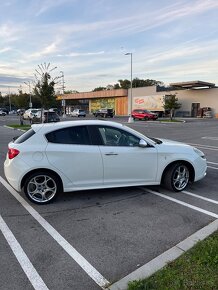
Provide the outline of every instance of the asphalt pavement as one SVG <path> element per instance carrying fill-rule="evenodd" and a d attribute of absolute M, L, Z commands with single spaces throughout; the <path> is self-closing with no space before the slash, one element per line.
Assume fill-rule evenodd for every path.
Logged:
<path fill-rule="evenodd" d="M 50 289 L 54 290 L 65 289 L 86 290 L 103 289 L 112 284 L 111 289 L 124 289 L 126 282 L 118 283 L 126 277 L 132 277 L 131 273 L 143 273 L 143 266 L 188 238 L 203 228 L 217 221 L 218 213 L 218 129 L 218 120 L 206 119 L 187 119 L 185 123 L 136 122 L 129 124 L 126 118 L 116 118 L 112 120 L 121 122 L 149 136 L 171 139 L 188 143 L 202 150 L 206 154 L 208 165 L 207 176 L 202 180 L 187 187 L 186 191 L 179 193 L 172 193 L 159 186 L 110 189 L 65 193 L 52 204 L 41 206 L 30 203 L 23 194 L 18 194 L 6 183 L 3 171 L 3 164 L 7 150 L 7 145 L 13 137 L 23 133 L 17 130 L 7 129 L 4 125 L 19 122 L 19 118 L 14 115 L 4 117 L 0 117 L 0 258 L 0 289 Z"/>

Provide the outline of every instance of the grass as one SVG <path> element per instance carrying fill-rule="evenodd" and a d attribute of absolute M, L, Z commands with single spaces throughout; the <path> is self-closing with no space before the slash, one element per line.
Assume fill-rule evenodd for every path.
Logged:
<path fill-rule="evenodd" d="M 6 125 L 9 127 L 16 129 L 27 130 L 31 128 L 31 125 L 22 125 L 15 124 L 11 125 Z"/>
<path fill-rule="evenodd" d="M 153 290 L 157 289 L 164 290 L 191 290 L 189 289 L 198 290 L 213 290 L 218 289 L 218 231 L 203 241 L 198 242 L 193 248 L 174 261 L 170 263 L 165 267 L 146 279 L 137 281 L 133 281 L 128 284 L 128 290 Z"/>

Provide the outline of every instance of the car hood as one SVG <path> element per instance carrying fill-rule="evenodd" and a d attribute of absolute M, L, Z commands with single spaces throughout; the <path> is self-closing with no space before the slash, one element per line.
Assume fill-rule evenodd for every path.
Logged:
<path fill-rule="evenodd" d="M 178 153 L 192 153 L 193 151 L 193 147 L 187 144 L 180 142 L 166 139 L 162 139 L 158 138 L 159 142 L 156 142 L 157 146 L 155 147 L 157 148 L 159 152 L 163 152 Z"/>

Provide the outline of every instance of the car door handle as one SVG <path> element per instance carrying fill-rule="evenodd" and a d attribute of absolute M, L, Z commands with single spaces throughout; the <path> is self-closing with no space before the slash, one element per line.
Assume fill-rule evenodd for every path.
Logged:
<path fill-rule="evenodd" d="M 110 156 L 117 155 L 119 154 L 111 152 L 109 153 L 105 153 L 106 156 Z"/>

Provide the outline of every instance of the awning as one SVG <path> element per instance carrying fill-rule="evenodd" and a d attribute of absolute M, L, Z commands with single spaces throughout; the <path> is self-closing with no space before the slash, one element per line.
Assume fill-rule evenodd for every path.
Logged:
<path fill-rule="evenodd" d="M 207 82 L 201 81 L 188 81 L 190 82 L 186 82 L 170 83 L 171 88 L 172 87 L 188 89 L 193 89 L 208 88 L 212 88 L 216 86 L 214 85 L 216 84 Z"/>

